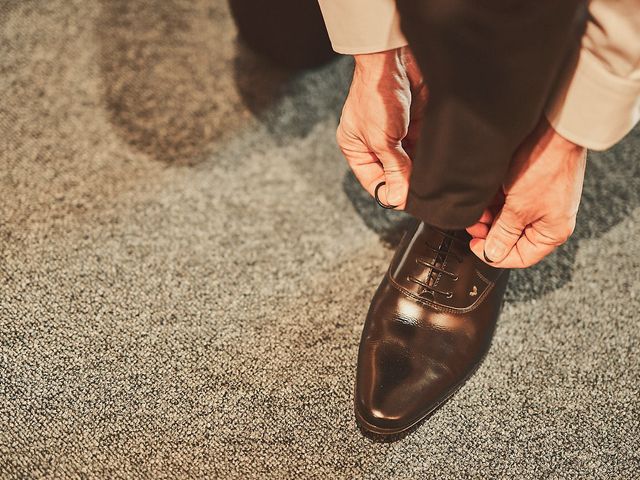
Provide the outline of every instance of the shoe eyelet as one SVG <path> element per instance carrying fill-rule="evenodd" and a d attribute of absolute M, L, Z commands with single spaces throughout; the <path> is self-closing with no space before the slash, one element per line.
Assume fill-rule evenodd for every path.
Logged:
<path fill-rule="evenodd" d="M 455 275 L 453 278 L 454 283 L 455 282 L 459 279 L 459 275 Z"/>
<path fill-rule="evenodd" d="M 453 297 L 453 293 L 451 292 L 449 292 L 446 294 L 446 298 L 449 299 Z"/>

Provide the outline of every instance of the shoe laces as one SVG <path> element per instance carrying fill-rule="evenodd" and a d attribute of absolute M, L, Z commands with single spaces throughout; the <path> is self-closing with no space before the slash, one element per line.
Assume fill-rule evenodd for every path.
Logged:
<path fill-rule="evenodd" d="M 440 233 L 444 237 L 437 248 L 425 241 L 425 246 L 436 254 L 432 262 L 422 257 L 417 257 L 415 261 L 419 264 L 430 269 L 431 271 L 426 281 L 423 281 L 413 276 L 408 276 L 407 280 L 417 284 L 423 288 L 423 293 L 438 294 L 450 299 L 453 295 L 453 291 L 446 291 L 436 288 L 438 278 L 442 275 L 449 276 L 455 282 L 459 278 L 457 274 L 444 268 L 446 261 L 450 258 L 455 259 L 457 263 L 462 263 L 463 259 L 457 254 L 450 250 L 452 245 L 455 241 L 462 242 L 460 238 L 456 237 L 454 233 L 434 227 L 429 227 Z"/>

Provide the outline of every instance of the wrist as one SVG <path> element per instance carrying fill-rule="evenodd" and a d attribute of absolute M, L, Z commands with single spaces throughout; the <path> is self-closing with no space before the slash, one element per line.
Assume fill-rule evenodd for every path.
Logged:
<path fill-rule="evenodd" d="M 581 145 L 579 145 L 558 133 L 544 115 L 539 125 L 538 135 L 536 135 L 538 148 L 551 149 L 558 152 L 565 152 L 569 154 L 582 154 L 587 150 Z"/>
<path fill-rule="evenodd" d="M 402 58 L 402 51 L 405 46 L 393 49 L 371 53 L 353 55 L 355 63 L 355 71 L 358 73 L 365 73 L 377 76 L 387 75 L 404 69 Z"/>
<path fill-rule="evenodd" d="M 356 65 L 369 66 L 384 64 L 384 62 L 390 58 L 397 57 L 399 52 L 401 51 L 402 47 L 371 53 L 354 54 L 353 57 L 355 61 Z"/>
<path fill-rule="evenodd" d="M 542 138 L 542 142 L 546 142 L 550 147 L 571 153 L 582 153 L 586 151 L 586 148 L 568 139 L 555 130 L 546 117 L 543 117 L 544 133 Z"/>
<path fill-rule="evenodd" d="M 571 141 L 567 139 L 554 130 L 553 131 L 553 140 L 552 140 L 554 147 L 560 151 L 565 152 L 568 158 L 574 159 L 578 159 L 586 155 L 586 148 Z"/>

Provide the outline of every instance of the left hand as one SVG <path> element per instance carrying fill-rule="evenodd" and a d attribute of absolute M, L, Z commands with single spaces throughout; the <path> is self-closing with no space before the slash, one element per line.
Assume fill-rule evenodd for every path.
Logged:
<path fill-rule="evenodd" d="M 470 248 L 478 257 L 492 266 L 502 268 L 524 268 L 535 264 L 567 240 L 573 232 L 581 196 L 586 164 L 586 149 L 571 142 L 558 134 L 544 117 L 537 127 L 518 149 L 512 161 L 503 187 L 504 203 L 495 209 L 486 208 L 478 222 L 466 229 L 472 237 Z"/>
<path fill-rule="evenodd" d="M 405 47 L 368 54 L 355 55 L 355 68 L 350 90 L 345 102 L 336 135 L 337 142 L 356 177 L 365 189 L 373 196 L 377 185 L 383 181 L 387 184 L 381 191 L 380 198 L 384 203 L 394 205 L 400 210 L 405 208 L 412 165 L 411 155 L 419 134 L 421 118 L 427 97 L 427 89 L 423 82 L 421 73 L 409 47 Z"/>

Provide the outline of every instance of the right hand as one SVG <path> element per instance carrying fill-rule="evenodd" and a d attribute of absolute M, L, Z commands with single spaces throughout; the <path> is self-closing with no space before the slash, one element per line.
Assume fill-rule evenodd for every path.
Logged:
<path fill-rule="evenodd" d="M 370 54 L 355 55 L 355 69 L 349 93 L 345 102 L 336 136 L 338 144 L 359 182 L 373 197 L 375 188 L 380 182 L 385 181 L 387 185 L 379 190 L 379 197 L 384 204 L 397 205 L 400 210 L 405 208 L 412 165 L 411 156 L 418 139 L 420 122 L 427 98 L 427 90 L 423 82 L 421 73 L 408 47 Z"/>

